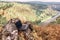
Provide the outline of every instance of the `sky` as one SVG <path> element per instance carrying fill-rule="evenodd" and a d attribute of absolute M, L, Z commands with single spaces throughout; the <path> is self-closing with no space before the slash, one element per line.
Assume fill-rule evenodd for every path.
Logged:
<path fill-rule="evenodd" d="M 26 2 L 33 1 L 37 1 L 48 2 L 60 2 L 60 0 L 0 0 L 1 1 L 17 1 Z"/>

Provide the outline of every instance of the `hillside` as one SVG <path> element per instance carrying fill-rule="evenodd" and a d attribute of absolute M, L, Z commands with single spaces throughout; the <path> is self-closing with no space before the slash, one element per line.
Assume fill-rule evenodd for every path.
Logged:
<path fill-rule="evenodd" d="M 38 5 L 32 6 L 34 5 L 27 4 L 15 3 L 16 2 L 12 3 L 6 3 L 2 2 L 4 3 L 0 3 L 0 11 L 1 13 L 0 14 L 5 18 L 7 18 L 4 20 L 8 20 L 12 18 L 17 18 L 18 17 L 22 22 L 22 23 L 26 21 L 29 21 L 35 24 L 40 24 L 40 23 L 45 21 L 46 20 L 47 20 L 57 14 L 57 11 L 52 9 L 51 8 L 47 6 L 47 9 L 46 7 L 44 8 L 43 9 L 44 6 L 40 4 L 40 6 Z M 3 5 L 2 6 L 2 4 L 3 4 Z M 46 5 L 45 4 L 45 6 L 46 6 Z"/>
<path fill-rule="evenodd" d="M 32 4 L 28 3 L 24 3 L 18 2 L 20 3 L 16 2 L 0 2 L 0 40 L 1 40 L 2 34 L 1 35 L 2 31 L 3 28 L 2 27 L 12 18 L 19 18 L 23 24 L 24 23 L 27 21 L 31 22 L 32 27 L 31 25 L 32 29 L 32 30 L 29 34 L 29 29 L 28 31 L 28 35 L 27 37 L 24 33 L 26 32 L 22 31 L 19 31 L 19 40 L 60 40 L 60 16 L 55 20 L 49 24 L 48 25 L 44 25 L 43 23 L 42 27 L 40 24 L 48 20 L 49 19 L 54 18 L 58 13 L 59 12 L 55 10 L 50 7 L 51 5 L 42 4 L 38 4 L 30 3 Z M 37 1 L 37 3 L 38 3 L 38 2 Z M 39 3 L 40 3 L 40 2 L 39 1 Z M 52 21 L 52 20 L 51 19 L 51 21 Z"/>
<path fill-rule="evenodd" d="M 50 24 L 46 26 L 41 26 L 33 25 L 32 27 L 33 31 L 31 31 L 28 35 L 28 37 L 25 35 L 23 31 L 19 31 L 19 40 L 30 40 L 28 39 L 35 40 L 60 40 L 60 24 Z M 0 34 L 2 29 L 0 26 Z M 1 40 L 1 33 L 0 35 L 0 40 Z"/>

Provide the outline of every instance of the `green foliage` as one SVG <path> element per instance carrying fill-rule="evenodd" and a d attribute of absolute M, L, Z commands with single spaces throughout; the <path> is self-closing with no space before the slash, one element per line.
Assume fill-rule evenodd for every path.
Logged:
<path fill-rule="evenodd" d="M 20 4 L 20 3 L 2 3 L 2 4 L 0 4 L 0 9 L 4 9 L 5 10 L 4 12 L 6 13 L 4 15 L 5 17 L 2 17 L 0 18 L 0 24 L 3 24 L 6 23 L 6 19 L 8 20 L 8 19 L 11 19 L 11 18 L 16 18 L 16 17 L 20 18 L 21 20 L 26 20 L 26 21 L 29 21 L 35 23 L 35 24 L 40 24 L 42 22 L 46 21 L 47 20 L 50 19 L 52 16 L 56 15 L 57 12 L 50 8 L 47 8 L 47 5 L 41 5 L 39 4 L 39 5 L 34 5 L 34 6 L 33 5 L 29 5 L 29 4 Z M 6 16 L 6 19 L 5 19 Z M 14 6 L 12 7 L 12 6 Z M 3 5 L 2 5 L 3 4 Z M 11 8 L 10 8 L 11 7 Z M 5 9 L 6 9 L 6 10 Z"/>
<path fill-rule="evenodd" d="M 56 21 L 58 22 L 56 23 L 60 24 L 60 19 Z"/>
<path fill-rule="evenodd" d="M 40 10 L 36 10 L 36 13 L 37 17 L 40 16 L 43 11 Z"/>
<path fill-rule="evenodd" d="M 2 26 L 7 22 L 6 18 L 1 15 L 0 16 L 0 26 Z"/>
<path fill-rule="evenodd" d="M 39 25 L 40 25 L 41 21 L 42 20 L 38 20 L 32 23 Z"/>
<path fill-rule="evenodd" d="M 56 20 L 55 22 L 58 24 L 60 24 L 60 15 Z"/>
<path fill-rule="evenodd" d="M 13 6 L 13 4 L 11 3 L 1 3 L 0 5 L 0 9 L 3 9 L 4 10 L 8 8 Z"/>
<path fill-rule="evenodd" d="M 57 19 L 50 23 L 55 24 L 60 24 L 60 15 Z"/>

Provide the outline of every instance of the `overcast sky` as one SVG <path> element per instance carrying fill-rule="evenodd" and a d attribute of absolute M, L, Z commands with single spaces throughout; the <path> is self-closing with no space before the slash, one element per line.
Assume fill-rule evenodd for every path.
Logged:
<path fill-rule="evenodd" d="M 48 2 L 60 2 L 60 0 L 0 0 L 1 1 L 17 1 L 26 2 L 33 1 L 37 1 Z"/>

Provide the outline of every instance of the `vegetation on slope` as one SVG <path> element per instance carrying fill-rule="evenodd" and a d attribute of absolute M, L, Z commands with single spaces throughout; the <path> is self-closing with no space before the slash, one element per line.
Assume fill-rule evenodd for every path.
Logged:
<path fill-rule="evenodd" d="M 6 24 L 7 21 L 5 16 L 4 18 L 1 14 L 0 16 L 0 26 L 4 26 L 2 25 Z"/>
<path fill-rule="evenodd" d="M 56 24 L 60 24 L 60 15 L 57 19 L 52 22 L 52 23 Z"/>
<path fill-rule="evenodd" d="M 1 14 L 4 14 L 2 16 L 6 17 L 6 20 L 12 19 L 11 18 L 17 18 L 18 17 L 22 22 L 29 21 L 35 23 L 35 24 L 40 24 L 42 22 L 46 21 L 47 20 L 57 14 L 57 11 L 54 10 L 50 8 L 47 7 L 48 8 L 40 9 L 38 10 L 38 5 L 37 5 L 35 7 L 34 6 L 32 7 L 32 5 L 29 5 L 29 4 L 20 4 L 20 3 L 2 3 L 0 4 L 0 10 L 2 10 Z M 41 5 L 39 6 L 39 8 L 42 8 L 40 6 L 43 6 Z M 36 9 L 37 6 L 37 9 Z M 2 4 L 4 4 L 2 5 Z M 46 6 L 46 5 L 45 5 Z M 34 7 L 34 8 L 33 7 Z"/>
<path fill-rule="evenodd" d="M 45 9 L 41 10 L 39 8 L 38 12 L 36 9 L 32 9 L 32 6 L 31 5 L 25 4 L 13 3 L 11 4 L 15 4 L 10 7 L 11 6 L 9 6 L 8 7 L 6 2 L 6 6 L 4 2 L 4 5 L 0 4 L 0 25 L 1 26 L 5 24 L 9 19 L 18 17 L 18 19 L 19 17 L 22 22 L 27 21 L 28 21 L 32 22 L 36 24 L 40 24 L 40 22 L 43 22 L 47 20 L 52 17 L 53 17 L 58 13 L 56 11 L 50 8 Z M 34 40 L 60 40 L 60 29 L 59 31 L 60 27 L 60 24 L 56 24 L 52 25 L 49 25 L 44 27 L 40 27 L 39 25 L 39 27 L 35 25 L 33 25 L 32 29 L 33 27 L 33 31 L 30 32 L 32 33 L 29 33 L 28 37 L 29 35 L 31 39 L 32 38 Z M 24 32 L 20 32 L 19 36 L 20 35 L 19 39 L 20 38 L 22 40 L 29 39 L 24 37 L 24 35 L 25 37 Z M 60 18 L 57 18 L 55 22 L 58 23 L 60 23 Z M 0 26 L 0 29 L 1 30 L 2 29 Z M 10 5 L 10 3 L 8 4 L 9 5 Z"/>
<path fill-rule="evenodd" d="M 36 26 L 36 25 L 33 25 L 33 27 L 32 27 L 33 31 L 31 31 L 28 36 L 29 36 L 29 38 L 28 37 L 26 38 L 26 35 L 24 34 L 25 32 L 21 31 L 19 32 L 19 40 L 29 40 L 30 37 L 32 40 L 60 40 L 60 24 L 50 24 L 46 26 Z M 0 36 L 0 40 L 1 40 L 1 36 Z M 0 30 L 1 30 L 1 29 Z M 1 32 L 1 31 L 0 31 Z"/>

